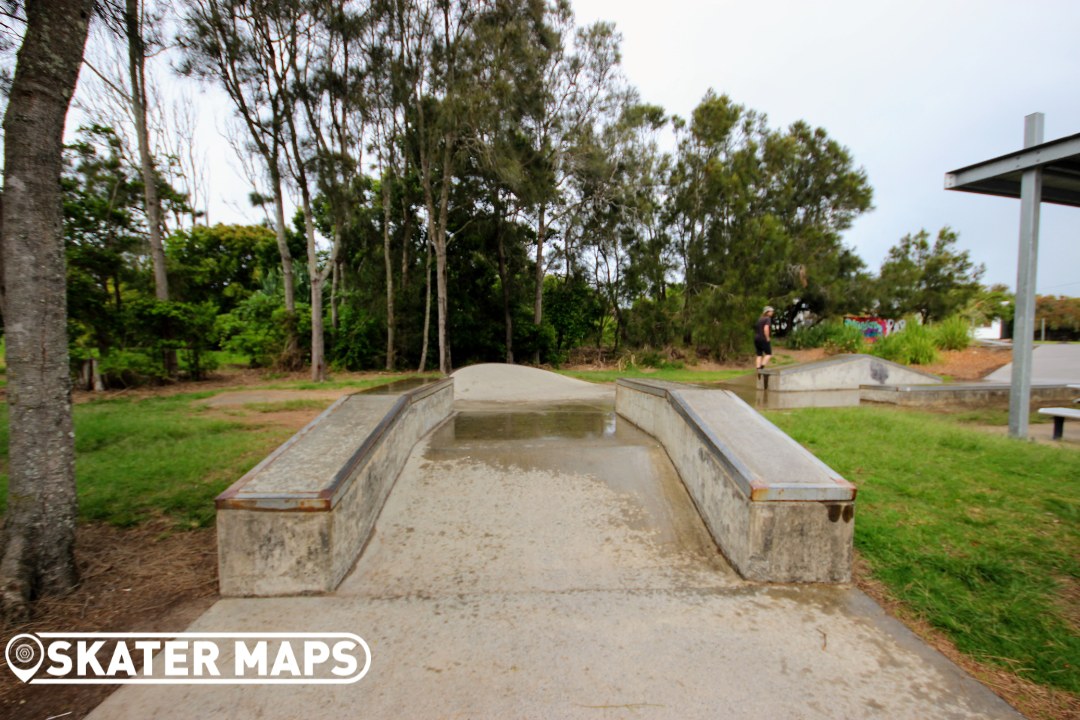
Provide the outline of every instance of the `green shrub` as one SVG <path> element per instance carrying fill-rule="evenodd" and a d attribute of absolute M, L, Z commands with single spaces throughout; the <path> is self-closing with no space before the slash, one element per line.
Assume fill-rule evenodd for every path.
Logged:
<path fill-rule="evenodd" d="M 939 323 L 933 327 L 933 333 L 934 343 L 937 348 L 943 350 L 964 350 L 971 344 L 970 328 L 968 322 L 961 316 L 955 315 Z"/>
<path fill-rule="evenodd" d="M 268 367 L 273 365 L 285 350 L 289 319 L 281 298 L 258 291 L 242 301 L 231 312 L 218 316 L 215 329 L 220 341 L 222 350 L 247 357 L 254 367 Z M 310 306 L 304 303 L 297 303 L 295 318 L 297 338 L 301 345 L 301 350 L 306 352 L 310 346 L 311 319 Z"/>
<path fill-rule="evenodd" d="M 863 332 L 859 327 L 844 323 L 832 323 L 823 347 L 828 354 L 855 353 L 861 352 L 866 344 Z"/>
<path fill-rule="evenodd" d="M 144 349 L 116 349 L 100 358 L 99 370 L 107 386 L 114 387 L 127 387 L 144 384 L 148 382 L 165 380 L 166 376 L 164 364 L 160 358 L 153 357 Z"/>
<path fill-rule="evenodd" d="M 855 353 L 862 351 L 865 345 L 865 340 L 862 332 L 858 327 L 847 324 L 842 321 L 829 320 L 809 327 L 802 326 L 795 329 L 787 338 L 787 346 L 792 349 L 824 348 L 828 354 Z"/>
<path fill-rule="evenodd" d="M 872 345 L 870 352 L 877 357 L 903 364 L 914 365 L 931 364 L 938 359 L 934 336 L 929 327 L 921 324 L 914 318 L 908 318 L 902 331 L 894 332 L 887 336 L 880 339 Z"/>

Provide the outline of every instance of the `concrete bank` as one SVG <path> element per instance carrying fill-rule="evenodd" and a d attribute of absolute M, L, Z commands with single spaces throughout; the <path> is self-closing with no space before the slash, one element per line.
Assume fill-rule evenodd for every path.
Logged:
<path fill-rule="evenodd" d="M 850 580 L 853 549 L 855 487 L 817 459 L 731 392 L 663 382 L 619 379 L 617 386 L 616 411 L 659 440 L 667 451 L 719 548 L 737 571 L 746 579 L 770 582 L 845 582 Z"/>
<path fill-rule="evenodd" d="M 861 387 L 868 386 L 938 384 L 943 381 L 937 376 L 880 358 L 864 354 L 836 355 L 824 360 L 790 366 L 770 368 L 758 373 L 757 380 L 759 389 L 784 392 L 802 391 L 857 390 Z"/>
<path fill-rule="evenodd" d="M 373 530 L 376 519 L 414 444 L 450 414 L 453 401 L 453 381 L 447 380 L 395 394 L 355 394 L 340 399 L 216 499 L 220 590 L 223 596 L 257 596 L 290 595 L 332 591 L 350 569 Z"/>
<path fill-rule="evenodd" d="M 575 399 L 571 384 L 561 386 L 559 402 L 477 400 L 455 403 L 455 414 L 414 447 L 376 523 L 376 530 L 355 568 L 334 592 L 318 597 L 228 598 L 220 601 L 190 628 L 204 632 L 354 632 L 365 639 L 373 652 L 370 672 L 355 685 L 129 686 L 122 688 L 90 715 L 96 720 L 155 718 L 492 718 L 676 719 L 1019 718 L 1006 704 L 916 638 L 857 590 L 845 585 L 764 585 L 742 580 L 724 562 L 661 444 L 614 413 L 613 388 L 582 385 Z M 534 398 L 549 390 L 543 376 L 519 373 L 516 393 Z M 497 379 L 513 384 L 515 368 L 491 368 Z"/>

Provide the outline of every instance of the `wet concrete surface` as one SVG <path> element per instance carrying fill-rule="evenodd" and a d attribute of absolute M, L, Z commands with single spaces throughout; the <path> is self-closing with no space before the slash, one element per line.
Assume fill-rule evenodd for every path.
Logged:
<path fill-rule="evenodd" d="M 556 405 L 458 406 L 462 410 L 416 446 L 381 514 L 372 541 L 338 591 L 325 597 L 221 600 L 190 629 L 208 632 L 356 632 L 372 647 L 372 670 L 359 684 L 343 686 L 129 686 L 115 694 L 92 715 L 97 718 L 173 717 L 538 718 L 1018 718 L 1007 705 L 919 640 L 856 589 L 842 586 L 768 586 L 740 581 L 719 554 L 661 446 L 600 403 Z"/>
<path fill-rule="evenodd" d="M 700 387 L 729 390 L 755 409 L 766 409 L 773 410 L 809 407 L 852 407 L 860 404 L 860 390 L 774 391 L 758 389 L 753 374 L 722 382 L 712 383 L 699 383 Z"/>
<path fill-rule="evenodd" d="M 438 382 L 441 378 L 421 377 L 414 377 L 395 381 L 363 390 L 359 392 L 366 395 L 397 395 L 430 384 Z"/>

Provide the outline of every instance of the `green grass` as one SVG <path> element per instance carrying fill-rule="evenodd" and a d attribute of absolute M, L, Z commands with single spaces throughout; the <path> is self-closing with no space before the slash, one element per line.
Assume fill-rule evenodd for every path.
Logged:
<path fill-rule="evenodd" d="M 689 383 L 718 382 L 749 374 L 752 370 L 737 370 L 709 371 L 671 368 L 645 371 L 635 367 L 622 370 L 589 370 L 585 371 L 557 370 L 559 374 L 596 383 L 610 383 L 621 377 L 626 378 L 644 378 L 668 381 Z"/>
<path fill-rule="evenodd" d="M 292 434 L 287 429 L 270 426 L 264 427 L 208 417 L 196 401 L 211 394 L 207 392 L 142 400 L 112 399 L 76 405 L 74 411 L 76 434 L 76 471 L 80 519 L 129 526 L 162 515 L 172 518 L 182 527 L 198 527 L 213 524 L 215 497 Z M 0 476 L 0 510 L 6 505 L 8 417 L 5 404 L 0 413 L 0 461 L 4 475 Z"/>
<path fill-rule="evenodd" d="M 982 419 L 864 407 L 837 409 L 810 409 L 768 413 L 769 418 L 858 487 L 855 544 L 875 575 L 906 606 L 950 637 L 961 651 L 981 661 L 1002 666 L 1036 682 L 1080 693 L 1080 636 L 1067 617 L 1076 618 L 1076 599 L 1080 583 L 1080 450 L 1025 443 L 966 427 L 963 423 Z"/>
<path fill-rule="evenodd" d="M 292 434 L 282 427 L 241 422 L 213 414 L 197 401 L 212 396 L 216 392 L 198 392 L 168 397 L 143 399 L 103 399 L 74 406 L 76 438 L 76 472 L 80 519 L 87 521 L 101 521 L 128 527 L 164 514 L 186 528 L 211 525 L 214 518 L 214 498 Z M 371 378 L 322 383 L 299 382 L 283 383 L 269 387 L 297 389 L 364 389 L 403 379 L 413 375 L 387 375 Z M 301 399 L 243 406 L 245 411 L 261 413 L 295 410 L 321 409 L 330 403 L 326 400 Z M 0 514 L 6 509 L 8 416 L 6 405 L 0 403 Z"/>

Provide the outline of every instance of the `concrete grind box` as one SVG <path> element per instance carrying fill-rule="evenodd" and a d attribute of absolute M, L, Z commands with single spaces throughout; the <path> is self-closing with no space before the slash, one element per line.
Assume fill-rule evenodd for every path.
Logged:
<path fill-rule="evenodd" d="M 453 380 L 447 379 L 396 395 L 354 395 L 343 397 L 216 499 L 220 588 L 222 596 L 272 596 L 313 594 L 333 591 L 348 572 L 370 537 L 376 520 L 415 443 L 453 413 Z"/>
<path fill-rule="evenodd" d="M 617 384 L 616 412 L 656 438 L 667 451 L 714 540 L 736 571 L 746 579 L 767 582 L 849 582 L 852 573 L 855 488 L 736 396 L 724 390 L 706 390 L 676 383 L 620 379 Z"/>

